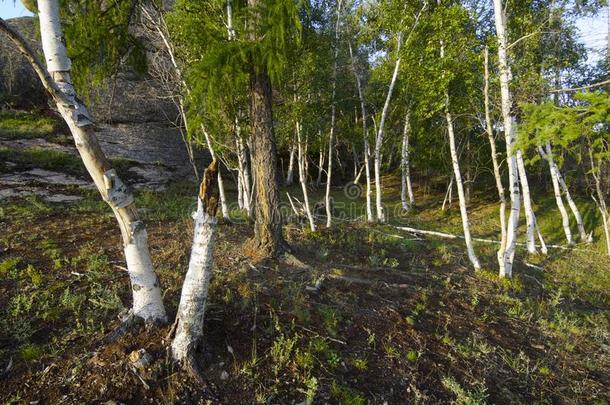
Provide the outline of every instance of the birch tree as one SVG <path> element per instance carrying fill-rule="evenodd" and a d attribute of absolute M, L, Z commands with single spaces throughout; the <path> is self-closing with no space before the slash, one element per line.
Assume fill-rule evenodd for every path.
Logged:
<path fill-rule="evenodd" d="M 71 78 L 71 64 L 63 39 L 58 0 L 38 0 L 38 14 L 43 51 L 47 67 L 45 71 L 35 54 L 19 34 L 10 28 L 4 21 L 0 19 L 0 29 L 6 33 L 28 60 L 44 86 L 51 95 L 60 114 L 69 128 L 80 156 L 102 197 L 111 208 L 119 224 L 123 241 L 124 252 L 131 283 L 133 300 L 132 315 L 143 319 L 147 322 L 167 322 L 167 317 L 163 303 L 158 279 L 154 271 L 148 245 L 146 229 L 139 217 L 133 196 L 124 183 L 120 179 L 101 149 L 93 129 L 93 123 L 83 102 L 77 97 Z"/>
<path fill-rule="evenodd" d="M 506 203 L 505 190 L 503 185 L 500 171 L 500 167 L 496 145 L 494 136 L 489 97 L 489 52 L 488 47 L 485 47 L 484 52 L 484 100 L 485 122 L 485 129 L 490 146 L 492 164 L 494 177 L 500 203 L 499 212 L 501 232 L 501 238 L 500 251 L 506 250 L 507 235 L 506 212 Z M 500 260 L 504 260 L 499 257 Z"/>
<path fill-rule="evenodd" d="M 445 92 L 444 116 L 446 121 L 450 152 L 454 178 L 458 195 L 462 224 L 468 257 L 475 270 L 479 270 L 481 266 L 475 253 L 472 238 L 470 232 L 470 227 L 461 173 L 459 163 L 454 130 L 453 117 L 450 111 L 450 98 L 448 87 Z M 445 57 L 445 45 L 443 40 L 440 41 L 440 56 L 441 62 Z M 438 4 L 440 5 L 440 0 L 438 0 Z M 446 74 L 443 70 L 443 76 Z"/>
<path fill-rule="evenodd" d="M 493 0 L 494 11 L 498 49 L 498 59 L 500 75 L 501 105 L 507 157 L 508 175 L 511 208 L 506 231 L 506 247 L 501 246 L 498 253 L 500 272 L 500 277 L 512 277 L 512 269 L 516 247 L 521 198 L 519 186 L 519 174 L 514 146 L 516 141 L 515 134 L 515 119 L 512 109 L 512 99 L 510 87 L 511 73 L 507 53 L 506 20 L 505 12 L 501 0 Z"/>
<path fill-rule="evenodd" d="M 374 157 L 374 171 L 375 179 L 376 201 L 376 215 L 379 222 L 384 223 L 386 219 L 382 203 L 381 167 L 382 153 L 382 148 L 384 136 L 384 126 L 388 115 L 390 103 L 395 84 L 397 79 L 401 61 L 400 50 L 403 38 L 403 33 L 399 32 L 396 36 L 396 58 L 392 75 L 383 108 L 381 114 L 380 121 L 375 138 Z"/>
<path fill-rule="evenodd" d="M 326 189 L 325 198 L 326 220 L 326 227 L 330 227 L 332 224 L 332 208 L 330 192 L 332 179 L 333 157 L 335 145 L 336 104 L 336 92 L 337 70 L 339 46 L 339 34 L 341 10 L 342 0 L 338 0 L 336 8 L 336 19 L 334 33 L 333 56 L 333 61 L 332 80 L 331 84 L 332 88 L 331 105 L 331 119 L 329 135 L 328 152 L 328 158 L 326 174 Z"/>
<path fill-rule="evenodd" d="M 408 110 L 404 119 L 404 125 L 402 141 L 401 156 L 401 202 L 404 210 L 409 210 L 414 206 L 415 202 L 414 196 L 411 183 L 409 157 L 409 139 L 411 130 L 410 117 L 410 113 Z"/>
<path fill-rule="evenodd" d="M 372 192 L 371 181 L 370 158 L 370 153 L 369 136 L 367 126 L 367 115 L 362 83 L 360 74 L 358 72 L 354 55 L 352 48 L 351 42 L 348 42 L 349 51 L 352 71 L 355 77 L 357 88 L 361 112 L 363 139 L 363 155 L 365 175 L 366 185 L 366 192 L 365 190 L 367 221 L 374 223 L 375 219 L 372 208 Z"/>
<path fill-rule="evenodd" d="M 197 377 L 199 373 L 194 354 L 202 339 L 204 318 L 209 286 L 212 275 L 213 255 L 217 224 L 216 216 L 219 194 L 216 182 L 218 178 L 218 163 L 214 159 L 204 173 L 197 199 L 197 211 L 193 214 L 194 226 L 194 233 L 191 254 L 187 272 L 183 284 L 176 318 L 175 335 L 171 344 L 172 358 Z"/>

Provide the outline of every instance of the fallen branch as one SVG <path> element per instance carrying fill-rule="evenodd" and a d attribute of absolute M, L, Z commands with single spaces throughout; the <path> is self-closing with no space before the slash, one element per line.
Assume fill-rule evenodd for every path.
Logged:
<path fill-rule="evenodd" d="M 396 229 L 417 234 L 436 236 L 441 238 L 450 239 L 464 239 L 463 235 L 458 235 L 435 231 L 422 230 L 409 227 L 396 227 Z M 578 249 L 573 247 L 558 245 L 548 245 L 545 247 L 550 248 L 566 250 L 587 251 L 594 251 L 589 249 Z M 473 237 L 472 239 L 477 242 L 493 244 L 501 244 L 501 241 L 488 239 L 479 238 Z M 517 242 L 517 245 L 522 246 L 526 246 L 526 244 Z M 536 247 L 540 247 L 540 245 L 536 245 Z"/>

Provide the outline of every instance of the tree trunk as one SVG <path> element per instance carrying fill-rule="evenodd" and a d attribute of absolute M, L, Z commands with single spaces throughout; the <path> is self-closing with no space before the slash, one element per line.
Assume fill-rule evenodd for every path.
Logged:
<path fill-rule="evenodd" d="M 450 181 L 448 185 L 447 189 L 442 206 L 442 211 L 445 211 L 447 206 L 447 208 L 451 208 L 452 196 L 453 183 L 454 179 L 453 173 L 451 173 L 450 177 Z"/>
<path fill-rule="evenodd" d="M 468 217 L 466 201 L 459 163 L 453 124 L 453 119 L 449 109 L 449 92 L 446 88 L 445 95 L 445 117 L 447 124 L 448 135 L 449 139 L 450 151 L 454 177 L 458 194 L 458 197 L 463 229 L 467 252 L 469 259 L 475 270 L 480 269 L 480 264 L 474 250 L 472 238 L 470 232 L 470 226 Z M 440 47 L 440 58 L 444 59 L 444 44 L 441 40 Z"/>
<path fill-rule="evenodd" d="M 605 236 L 607 250 L 607 254 L 610 258 L 610 225 L 609 220 L 610 220 L 607 207 L 602 189 L 601 178 L 602 173 L 601 160 L 598 160 L 598 164 L 595 164 L 590 141 L 589 142 L 589 156 L 591 168 L 591 175 L 593 176 L 595 184 L 595 190 L 598 198 L 592 197 L 598 207 L 602 216 L 604 234 Z"/>
<path fill-rule="evenodd" d="M 216 213 L 219 191 L 216 185 L 218 165 L 215 159 L 205 171 L 199 193 L 197 211 L 193 214 L 194 224 L 194 232 L 192 248 L 188 269 L 183 284 L 177 315 L 176 333 L 171 345 L 172 355 L 173 360 L 190 367 L 195 366 L 193 355 L 203 335 L 203 324 L 209 286 L 212 274 L 213 254 L 217 224 Z"/>
<path fill-rule="evenodd" d="M 314 219 L 310 208 L 309 201 L 307 186 L 307 176 L 305 170 L 306 151 L 307 147 L 305 141 L 305 146 L 303 146 L 301 135 L 301 126 L 299 120 L 296 123 L 297 144 L 298 154 L 298 159 L 299 181 L 301 185 L 303 195 L 305 212 L 308 219 L 311 231 L 314 232 L 316 231 L 316 227 Z"/>
<path fill-rule="evenodd" d="M 535 236 L 537 228 L 537 223 L 535 214 L 533 210 L 531 199 L 531 195 L 529 187 L 529 182 L 527 178 L 527 174 L 521 151 L 517 150 L 516 152 L 519 177 L 522 188 L 522 192 L 526 222 L 526 235 L 527 249 L 529 253 L 533 254 L 537 253 L 535 241 Z"/>
<path fill-rule="evenodd" d="M 407 111 L 403 132 L 402 148 L 401 161 L 401 200 L 403 209 L 408 210 L 414 206 L 415 202 L 410 178 L 409 155 L 409 138 L 411 129 L 410 122 L 410 113 Z"/>
<path fill-rule="evenodd" d="M 85 106 L 76 96 L 70 77 L 71 63 L 64 44 L 59 11 L 58 0 L 39 0 L 38 5 L 41 37 L 48 73 L 44 69 L 33 51 L 21 36 L 0 19 L 0 29 L 6 33 L 22 52 L 41 80 L 43 85 L 51 94 L 61 115 L 67 124 L 74 139 L 76 147 L 86 168 L 103 198 L 110 206 L 119 224 L 122 236 L 126 261 L 132 288 L 133 302 L 132 315 L 143 318 L 147 322 L 166 322 L 167 318 L 162 299 L 158 279 L 153 268 L 148 246 L 146 229 L 143 222 L 139 219 L 133 196 L 111 167 L 98 142 L 93 130 L 93 126 Z"/>
<path fill-rule="evenodd" d="M 507 235 L 506 222 L 506 202 L 505 191 L 502 182 L 498 157 L 493 131 L 493 126 L 491 118 L 489 95 L 489 51 L 486 45 L 484 52 L 484 97 L 485 119 L 485 128 L 490 146 L 493 169 L 494 176 L 500 204 L 499 212 L 501 232 L 501 238 L 500 251 L 504 251 L 506 248 Z M 504 259 L 499 260 L 500 266 L 502 268 L 504 264 Z"/>
<path fill-rule="evenodd" d="M 505 17 L 501 0 L 494 0 L 494 4 L 495 22 L 498 40 L 498 52 L 500 76 L 501 99 L 505 138 L 507 154 L 507 159 L 511 205 L 511 210 L 507 226 L 507 236 L 505 249 L 501 247 L 498 252 L 498 256 L 500 264 L 500 276 L 512 277 L 512 269 L 516 247 L 517 237 L 517 229 L 519 220 L 521 200 L 519 186 L 519 178 L 516 155 L 513 150 L 515 141 L 515 119 L 512 113 L 512 98 L 510 90 L 510 82 L 511 72 L 508 64 L 507 51 L 507 41 L 506 34 Z"/>
<path fill-rule="evenodd" d="M 464 235 L 468 256 L 471 263 L 476 270 L 480 269 L 480 265 L 477 257 L 475 253 L 471 236 L 468 216 L 464 192 L 459 165 L 454 133 L 452 117 L 446 106 L 445 118 L 447 122 L 451 157 L 455 181 L 458 194 L 459 203 L 462 222 Z"/>
<path fill-rule="evenodd" d="M 251 144 L 252 166 L 256 195 L 254 236 L 249 246 L 251 255 L 257 257 L 275 257 L 283 251 L 285 244 L 282 233 L 282 219 L 279 207 L 279 191 L 277 165 L 276 144 L 273 126 L 271 85 L 268 74 L 264 69 L 260 68 L 260 71 L 253 71 L 250 76 L 250 92 L 251 104 L 250 108 L 252 131 Z"/>
<path fill-rule="evenodd" d="M 220 197 L 221 207 L 221 211 L 224 219 L 230 221 L 230 215 L 229 211 L 225 192 L 223 179 L 221 174 L 220 169 L 216 172 L 218 177 L 217 181 Z M 213 160 L 218 160 L 216 155 L 209 135 L 202 123 L 201 129 L 205 137 L 207 146 Z"/>
<path fill-rule="evenodd" d="M 296 156 L 297 146 L 293 144 L 290 149 L 289 165 L 288 167 L 286 179 L 285 183 L 287 186 L 292 185 L 293 181 L 293 176 L 294 164 Z"/>
<path fill-rule="evenodd" d="M 372 192 L 371 181 L 370 158 L 370 152 L 369 139 L 367 125 L 367 116 L 363 90 L 360 76 L 356 70 L 355 59 L 352 52 L 351 41 L 349 44 L 349 50 L 352 67 L 356 81 L 362 116 L 363 138 L 363 147 L 364 163 L 366 179 L 366 202 L 367 222 L 375 222 L 372 207 Z"/>
<path fill-rule="evenodd" d="M 328 154 L 325 201 L 326 217 L 326 227 L 330 227 L 332 224 L 332 208 L 330 192 L 332 177 L 332 168 L 335 137 L 336 105 L 336 88 L 339 38 L 340 13 L 341 11 L 342 0 L 338 0 L 336 12 L 335 37 L 334 46 L 333 66 L 332 75 L 332 90 L 331 123 L 329 137 Z"/>
<path fill-rule="evenodd" d="M 572 236 L 568 214 L 563 202 L 561 195 L 561 192 L 556 170 L 557 169 L 551 156 L 547 155 L 546 151 L 541 147 L 539 147 L 539 152 L 544 159 L 548 161 L 554 194 L 557 206 L 560 212 L 562 220 L 562 224 L 568 245 L 572 245 L 574 242 Z"/>
<path fill-rule="evenodd" d="M 316 183 L 316 187 L 320 187 L 322 183 L 322 179 L 324 160 L 324 155 L 325 155 L 323 146 L 320 146 L 319 155 L 318 173 Z"/>
<path fill-rule="evenodd" d="M 585 230 L 583 222 L 582 217 L 578 208 L 571 196 L 570 192 L 558 166 L 554 161 L 553 157 L 552 148 L 549 142 L 546 145 L 546 155 L 550 158 L 549 163 L 555 167 L 555 175 L 562 190 L 564 194 L 576 221 L 579 234 L 580 238 L 582 242 L 591 242 Z"/>
<path fill-rule="evenodd" d="M 382 223 L 386 221 L 382 203 L 381 180 L 381 162 L 382 158 L 381 151 L 383 143 L 385 121 L 388 115 L 390 102 L 398 74 L 401 61 L 400 50 L 402 42 L 402 31 L 397 36 L 397 50 L 396 48 L 397 57 L 391 80 L 381 116 L 376 138 L 374 156 L 375 183 L 376 191 L 376 208 L 377 220 Z"/>
<path fill-rule="evenodd" d="M 249 219 L 253 217 L 252 206 L 252 195 L 250 175 L 248 169 L 246 148 L 245 147 L 244 142 L 239 133 L 239 128 L 238 126 L 236 141 L 236 146 L 238 161 L 238 175 L 241 181 L 242 189 L 242 198 L 243 208 L 247 211 Z"/>

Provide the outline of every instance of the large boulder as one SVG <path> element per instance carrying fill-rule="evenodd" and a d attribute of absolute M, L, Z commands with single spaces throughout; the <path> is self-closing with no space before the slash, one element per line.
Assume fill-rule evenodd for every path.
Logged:
<path fill-rule="evenodd" d="M 159 163 L 185 178 L 194 178 L 182 134 L 176 125 L 179 121 L 179 112 L 175 103 L 171 98 L 168 83 L 163 83 L 152 76 L 135 74 L 128 66 L 124 66 L 116 76 L 110 79 L 103 85 L 91 90 L 86 103 L 95 122 L 102 149 L 111 157 L 119 157 L 143 163 Z M 3 38 L 0 42 L 0 104 L 12 108 L 29 108 L 48 105 L 48 98 L 37 77 L 25 59 L 11 43 Z M 9 19 L 8 23 L 25 37 L 33 48 L 41 54 L 42 50 L 36 32 L 36 20 L 32 17 Z M 158 63 L 163 54 L 156 45 L 149 42 L 146 46 L 149 60 Z M 198 151 L 196 158 L 199 168 L 209 161 L 209 154 Z"/>
<path fill-rule="evenodd" d="M 2 34 L 0 36 L 0 108 L 19 108 L 24 109 L 43 106 L 47 104 L 47 98 L 44 90 L 33 70 L 19 51 L 15 47 L 11 41 Z M 33 17 L 21 17 L 8 20 L 7 23 L 13 28 L 22 34 L 32 48 L 37 51 L 41 52 L 41 47 L 37 38 L 35 25 Z"/>

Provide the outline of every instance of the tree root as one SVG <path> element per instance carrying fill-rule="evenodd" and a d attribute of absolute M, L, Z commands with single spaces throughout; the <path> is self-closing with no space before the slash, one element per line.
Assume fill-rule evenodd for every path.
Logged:
<path fill-rule="evenodd" d="M 128 333 L 136 329 L 145 324 L 144 319 L 131 313 L 124 318 L 119 326 L 107 334 L 104 338 L 104 342 L 109 343 L 116 342 L 119 338 Z"/>

